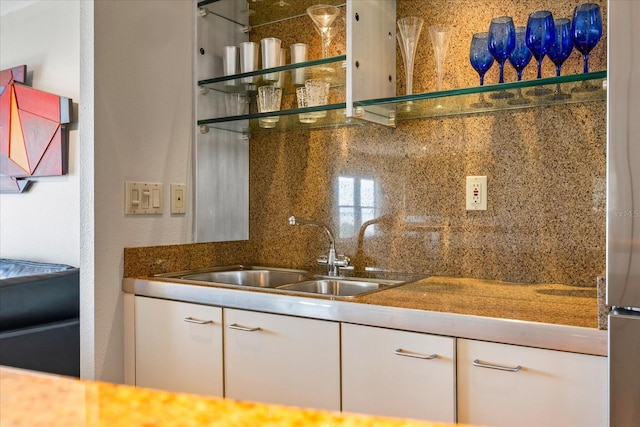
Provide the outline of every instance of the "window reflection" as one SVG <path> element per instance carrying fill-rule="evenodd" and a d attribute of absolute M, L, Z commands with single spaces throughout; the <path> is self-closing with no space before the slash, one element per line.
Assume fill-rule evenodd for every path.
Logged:
<path fill-rule="evenodd" d="M 339 238 L 353 238 L 363 223 L 374 218 L 375 212 L 375 182 L 373 179 L 349 177 L 350 176 L 340 176 L 338 179 L 338 195 L 339 217 Z M 366 231 L 365 236 L 372 236 L 375 232 L 374 227 L 369 227 Z"/>

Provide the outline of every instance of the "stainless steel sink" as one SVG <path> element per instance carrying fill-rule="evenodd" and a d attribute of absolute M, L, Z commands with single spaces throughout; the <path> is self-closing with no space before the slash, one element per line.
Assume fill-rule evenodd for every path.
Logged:
<path fill-rule="evenodd" d="M 386 282 L 367 281 L 340 279 L 318 279 L 278 286 L 277 289 L 292 292 L 310 293 L 323 296 L 340 297 L 346 298 L 359 296 L 382 290 L 394 286 L 394 284 Z"/>
<path fill-rule="evenodd" d="M 240 265 L 236 266 L 217 267 L 213 269 L 174 273 L 160 275 L 160 277 L 168 277 L 186 280 L 219 284 L 270 288 L 285 284 L 303 281 L 309 279 L 307 272 L 300 270 L 294 270 L 255 266 L 245 266 Z"/>

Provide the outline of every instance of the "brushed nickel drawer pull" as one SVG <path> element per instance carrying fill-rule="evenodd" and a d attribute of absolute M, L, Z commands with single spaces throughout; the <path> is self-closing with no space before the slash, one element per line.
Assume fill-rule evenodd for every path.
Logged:
<path fill-rule="evenodd" d="M 512 367 L 499 365 L 483 362 L 478 359 L 476 359 L 472 362 L 474 366 L 475 366 L 483 368 L 487 368 L 500 370 L 512 372 L 517 372 L 521 370 L 521 366 L 519 365 Z"/>
<path fill-rule="evenodd" d="M 195 318 L 191 317 L 187 317 L 183 319 L 186 322 L 198 324 L 212 324 L 215 323 L 211 320 L 202 320 Z"/>
<path fill-rule="evenodd" d="M 416 358 L 426 360 L 431 360 L 436 358 L 437 354 L 426 355 L 417 353 L 413 353 L 408 351 L 401 348 L 399 348 L 394 351 L 394 354 L 401 356 Z"/>
<path fill-rule="evenodd" d="M 230 327 L 228 328 L 242 331 L 253 332 L 261 330 L 261 328 L 259 327 L 252 327 L 254 328 L 242 326 L 235 323 L 228 326 Z"/>

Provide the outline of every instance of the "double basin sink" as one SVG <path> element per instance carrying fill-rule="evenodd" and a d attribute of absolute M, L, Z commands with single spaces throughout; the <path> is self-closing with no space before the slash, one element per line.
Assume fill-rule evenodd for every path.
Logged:
<path fill-rule="evenodd" d="M 406 283 L 400 281 L 371 279 L 318 276 L 302 270 L 240 265 L 233 265 L 202 270 L 178 272 L 158 275 L 158 277 L 171 278 L 189 282 L 212 284 L 224 286 L 261 288 L 265 290 L 296 294 L 303 294 L 334 298 L 351 298 L 384 290 Z"/>

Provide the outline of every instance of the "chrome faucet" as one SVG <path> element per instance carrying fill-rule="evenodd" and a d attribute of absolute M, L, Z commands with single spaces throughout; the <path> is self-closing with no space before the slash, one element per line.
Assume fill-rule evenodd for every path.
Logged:
<path fill-rule="evenodd" d="M 326 265 L 328 270 L 327 273 L 328 276 L 339 276 L 339 267 L 345 267 L 349 265 L 349 258 L 341 255 L 337 257 L 335 247 L 335 239 L 333 234 L 329 228 L 325 224 L 318 222 L 301 218 L 292 215 L 289 219 L 289 224 L 293 226 L 298 225 L 302 225 L 313 226 L 321 228 L 325 231 L 329 239 L 330 243 L 328 254 L 320 257 L 316 260 L 319 265 Z"/>

